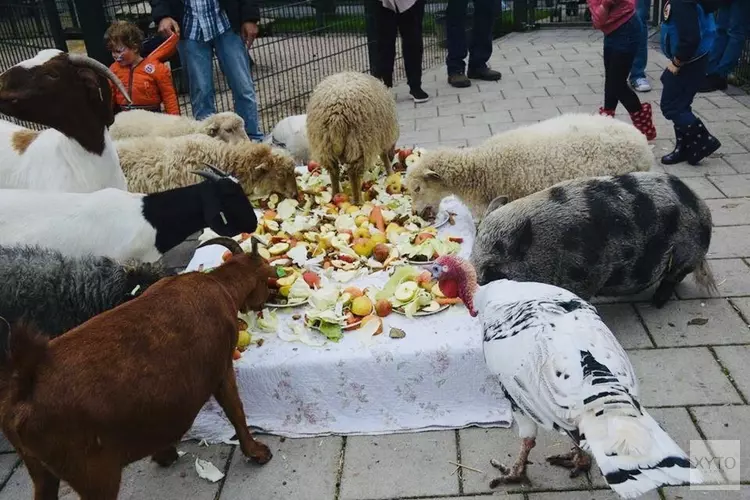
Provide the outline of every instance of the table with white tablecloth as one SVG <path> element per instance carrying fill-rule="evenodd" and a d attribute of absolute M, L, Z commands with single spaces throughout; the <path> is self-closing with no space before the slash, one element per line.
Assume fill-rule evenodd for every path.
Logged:
<path fill-rule="evenodd" d="M 264 432 L 290 437 L 305 437 L 335 434 L 361 435 L 420 431 L 471 426 L 508 427 L 512 419 L 509 404 L 496 380 L 488 371 L 484 362 L 479 322 L 461 304 L 434 315 L 410 318 L 394 313 L 384 318 L 384 334 L 364 338 L 355 331 L 345 332 L 343 340 L 316 347 L 297 341 L 288 341 L 290 335 L 260 334 L 264 341 L 261 347 L 250 346 L 235 364 L 239 390 L 249 425 Z M 212 397 L 199 414 L 186 438 L 204 439 L 211 443 L 229 441 L 235 431 L 216 402 Z M 464 237 L 460 256 L 469 257 L 475 235 L 475 226 L 468 209 L 452 196 L 444 200 L 440 208 L 455 213 L 455 225 L 445 224 L 438 233 Z M 214 245 L 198 249 L 185 271 L 195 270 L 201 265 L 212 267 L 219 263 L 226 248 Z M 384 271 L 353 279 L 343 286 L 383 286 L 389 277 Z M 303 312 L 304 307 L 277 310 L 280 330 L 291 332 L 292 314 Z M 402 339 L 390 338 L 388 334 L 392 327 L 402 329 L 407 335 Z"/>

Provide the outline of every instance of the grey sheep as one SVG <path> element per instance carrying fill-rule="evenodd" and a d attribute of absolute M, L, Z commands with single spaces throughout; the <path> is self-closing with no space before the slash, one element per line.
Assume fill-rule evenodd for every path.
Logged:
<path fill-rule="evenodd" d="M 704 290 L 717 290 L 706 257 L 711 238 L 712 222 L 710 211 L 704 202 L 676 176 L 661 173 L 642 172 L 622 175 L 579 179 L 559 183 L 547 189 L 505 205 L 506 197 L 499 197 L 490 204 L 479 227 L 471 259 L 476 268 L 480 285 L 503 278 L 519 281 L 534 281 L 562 287 L 587 300 L 596 295 L 617 296 L 639 293 L 660 282 L 651 301 L 655 307 L 662 307 L 671 296 L 675 288 L 689 273 L 694 272 L 696 281 Z"/>
<path fill-rule="evenodd" d="M 67 257 L 58 251 L 34 246 L 0 247 L 0 315 L 11 324 L 23 318 L 34 323 L 41 332 L 52 337 L 58 336 L 107 310 L 111 309 L 140 294 L 149 286 L 167 274 L 161 266 L 149 263 L 121 264 L 111 258 L 92 256 L 76 258 Z"/>

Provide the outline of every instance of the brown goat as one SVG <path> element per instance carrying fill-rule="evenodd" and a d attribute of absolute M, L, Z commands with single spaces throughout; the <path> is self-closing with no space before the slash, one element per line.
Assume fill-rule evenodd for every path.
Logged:
<path fill-rule="evenodd" d="M 140 297 L 103 313 L 49 342 L 26 324 L 8 325 L 0 318 L 0 425 L 24 462 L 34 483 L 35 500 L 57 499 L 60 479 L 65 481 L 85 500 L 116 500 L 124 466 L 151 454 L 162 465 L 177 459 L 175 444 L 181 439 L 206 401 L 213 395 L 235 427 L 243 455 L 262 465 L 273 457 L 268 447 L 251 438 L 236 383 L 232 355 L 238 338 L 237 311 L 259 310 L 268 298 L 267 278 L 272 275 L 271 268 L 257 252 L 257 240 L 251 254 L 244 254 L 237 243 L 224 237 L 206 242 L 224 244 L 236 255 L 211 273 L 195 272 L 165 278 L 148 288 Z"/>

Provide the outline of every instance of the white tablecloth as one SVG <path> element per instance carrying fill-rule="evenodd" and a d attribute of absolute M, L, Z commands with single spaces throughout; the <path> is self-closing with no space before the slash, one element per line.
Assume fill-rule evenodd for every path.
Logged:
<path fill-rule="evenodd" d="M 481 426 L 509 426 L 512 419 L 509 405 L 496 381 L 485 366 L 478 320 L 470 317 L 463 306 L 456 306 L 435 315 L 411 319 L 394 313 L 385 318 L 384 333 L 364 343 L 348 332 L 339 343 L 328 342 L 324 347 L 312 347 L 302 343 L 283 341 L 274 334 L 264 334 L 265 343 L 259 348 L 251 346 L 235 364 L 240 394 L 249 425 L 262 431 L 289 437 L 304 437 L 334 434 L 377 434 Z M 200 412 L 186 438 L 205 439 L 209 442 L 225 442 L 234 435 L 234 430 L 213 397 Z M 461 255 L 469 257 L 475 234 L 474 223 L 467 208 L 451 196 L 443 201 L 443 208 L 456 213 L 456 225 L 444 225 L 438 232 L 464 238 Z M 196 270 L 200 264 L 217 265 L 225 249 L 216 245 L 198 249 L 187 269 Z M 382 272 L 349 282 L 361 287 L 373 284 L 382 287 L 388 277 Z M 291 315 L 303 309 L 278 310 L 280 328 L 290 328 Z M 407 334 L 403 339 L 388 338 L 390 327 L 402 328 Z"/>

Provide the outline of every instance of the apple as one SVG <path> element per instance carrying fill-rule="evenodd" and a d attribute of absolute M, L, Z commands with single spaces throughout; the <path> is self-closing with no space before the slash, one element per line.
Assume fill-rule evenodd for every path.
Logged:
<path fill-rule="evenodd" d="M 364 292 L 359 288 L 355 286 L 345 288 L 342 293 L 347 293 L 352 297 L 350 298 L 355 298 L 360 297 L 364 295 Z"/>
<path fill-rule="evenodd" d="M 419 233 L 415 239 L 414 244 L 418 245 L 429 239 L 433 239 L 435 237 L 433 234 L 424 232 L 425 233 Z"/>
<path fill-rule="evenodd" d="M 308 172 L 312 173 L 318 171 L 316 172 L 320 172 L 321 168 L 320 164 L 314 160 L 310 160 L 312 161 L 309 161 L 307 166 Z"/>
<path fill-rule="evenodd" d="M 372 311 L 373 305 L 370 299 L 367 296 L 363 295 L 354 299 L 353 300 L 351 306 L 351 312 L 356 315 L 361 317 L 369 315 Z"/>
<path fill-rule="evenodd" d="M 381 299 L 376 302 L 375 306 L 375 310 L 378 316 L 383 317 L 388 316 L 392 311 L 392 304 L 386 299 Z"/>
<path fill-rule="evenodd" d="M 273 210 L 266 210 L 263 215 L 263 218 L 268 220 L 272 220 L 276 218 L 277 216 L 277 212 Z"/>
<path fill-rule="evenodd" d="M 347 194 L 343 193 L 337 193 L 333 196 L 332 201 L 334 205 L 339 206 L 343 203 L 349 201 L 349 198 Z"/>
<path fill-rule="evenodd" d="M 305 271 L 302 276 L 304 280 L 309 286 L 314 288 L 320 286 L 320 276 L 316 273 L 312 271 Z"/>
<path fill-rule="evenodd" d="M 358 238 L 354 240 L 352 247 L 354 251 L 359 255 L 365 257 L 369 257 L 373 252 L 375 245 L 370 239 L 362 238 Z"/>
<path fill-rule="evenodd" d="M 381 334 L 383 331 L 383 321 L 378 316 L 372 315 L 368 315 L 362 319 L 360 326 L 361 329 L 366 325 L 372 322 L 376 325 L 373 335 L 374 336 Z"/>
<path fill-rule="evenodd" d="M 379 262 L 383 263 L 389 257 L 390 253 L 390 248 L 386 244 L 382 243 L 377 243 L 374 248 L 372 254 L 373 258 Z"/>
<path fill-rule="evenodd" d="M 403 149 L 399 150 L 398 155 L 399 161 L 404 162 L 406 158 L 412 154 L 414 149 L 410 148 L 405 148 L 407 149 Z"/>

